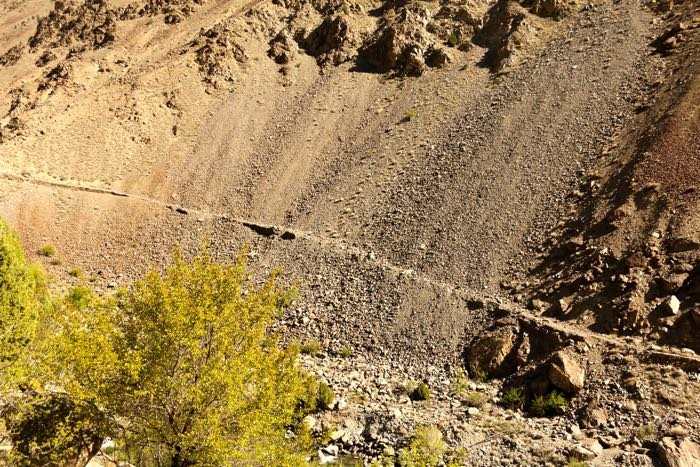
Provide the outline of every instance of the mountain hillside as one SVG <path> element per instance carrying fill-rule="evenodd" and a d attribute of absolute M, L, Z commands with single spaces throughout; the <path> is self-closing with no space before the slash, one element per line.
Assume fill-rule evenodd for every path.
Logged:
<path fill-rule="evenodd" d="M 76 267 L 93 276 L 96 289 L 111 291 L 152 269 L 167 265 L 175 243 L 191 254 L 207 239 L 214 258 L 231 263 L 247 243 L 251 265 L 262 276 L 280 266 L 285 281 L 299 284 L 300 300 L 280 321 L 285 340 L 319 341 L 322 354 L 304 363 L 328 381 L 348 405 L 317 422 L 341 429 L 328 455 L 370 459 L 403 442 L 416 425 L 431 423 L 440 427 L 450 445 L 467 448 L 471 465 L 563 465 L 572 457 L 598 465 L 689 465 L 700 462 L 700 338 L 700 115 L 700 7 L 692 0 L 387 0 L 255 0 L 5 0 L 0 3 L 0 214 L 20 233 L 28 253 L 54 244 L 62 261 L 43 261 L 60 289 L 79 283 L 67 273 Z M 569 408 L 553 418 L 526 417 L 497 406 L 508 387 L 522 387 L 527 398 L 556 389 L 570 396 Z M 470 392 L 485 393 L 486 407 L 470 407 L 450 390 L 461 369 L 471 375 Z M 413 403 L 396 389 L 408 379 L 425 380 L 436 394 L 428 404 Z M 580 369 L 585 384 L 561 383 Z M 353 350 L 350 360 L 337 357 L 344 347 Z M 653 437 L 638 434 L 653 423 Z"/>

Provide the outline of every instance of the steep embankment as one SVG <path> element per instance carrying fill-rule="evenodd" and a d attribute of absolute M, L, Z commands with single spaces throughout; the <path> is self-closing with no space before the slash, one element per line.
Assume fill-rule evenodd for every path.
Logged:
<path fill-rule="evenodd" d="M 552 11 L 506 3 L 373 5 L 164 2 L 175 6 L 131 7 L 127 2 L 85 3 L 96 19 L 77 33 L 74 18 L 88 13 L 65 8 L 52 14 L 13 65 L 4 67 L 3 84 L 12 91 L 12 115 L 23 127 L 1 145 L 5 173 L 36 181 L 130 193 L 130 199 L 15 181 L 5 183 L 5 212 L 27 233 L 30 250 L 44 242 L 56 243 L 67 261 L 107 275 L 135 273 L 166 258 L 169 244 L 207 235 L 228 240 L 221 256 L 232 254 L 244 241 L 262 242 L 259 254 L 269 264 L 280 263 L 303 282 L 322 335 L 338 336 L 356 345 L 366 345 L 372 328 L 378 329 L 374 339 L 398 354 L 415 352 L 409 342 L 431 343 L 446 357 L 457 357 L 468 309 L 432 287 L 419 293 L 423 279 L 412 279 L 403 287 L 390 287 L 392 270 L 415 270 L 415 275 L 480 293 L 498 294 L 498 283 L 521 272 L 563 207 L 561 201 L 583 166 L 596 159 L 605 141 L 631 111 L 646 79 L 654 77 L 656 61 L 647 59 L 653 16 L 632 1 L 580 9 L 574 4 Z M 208 214 L 291 227 L 336 248 L 313 248 L 258 238 L 243 228 L 238 237 L 207 220 Z M 423 75 L 406 79 L 373 73 L 380 58 L 396 74 Z M 346 245 L 355 245 L 372 259 L 361 257 L 348 266 Z M 164 209 L 164 202 L 203 212 L 189 217 Z M 321 285 L 330 286 L 338 306 L 314 295 Z M 48 54 L 57 58 L 40 68 L 34 62 Z M 450 49 L 446 43 L 453 31 L 461 45 Z M 338 19 L 334 26 L 322 18 L 330 13 Z M 349 273 L 360 266 L 377 272 Z M 391 300 L 376 289 L 392 290 Z M 359 331 L 355 319 L 367 323 Z"/>

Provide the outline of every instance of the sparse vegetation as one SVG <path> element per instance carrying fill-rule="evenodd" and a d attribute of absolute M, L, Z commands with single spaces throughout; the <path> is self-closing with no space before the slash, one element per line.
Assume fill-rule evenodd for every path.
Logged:
<path fill-rule="evenodd" d="M 56 249 L 53 245 L 49 244 L 45 244 L 47 245 L 42 246 L 37 252 L 38 255 L 46 257 L 52 257 L 56 255 Z"/>
<path fill-rule="evenodd" d="M 304 343 L 301 347 L 301 353 L 314 357 L 317 356 L 320 351 L 320 345 L 317 341 L 313 340 L 309 340 Z"/>
<path fill-rule="evenodd" d="M 572 458 L 569 458 L 567 463 L 567 467 L 588 467 L 587 463 L 575 457 L 570 457 Z"/>
<path fill-rule="evenodd" d="M 72 277 L 82 280 L 85 278 L 84 274 L 81 269 L 77 268 L 73 268 L 75 269 L 71 269 L 68 274 Z"/>
<path fill-rule="evenodd" d="M 457 396 L 461 396 L 468 388 L 468 378 L 465 372 L 462 368 L 459 368 L 456 373 L 454 380 L 452 381 L 451 390 L 452 393 Z"/>
<path fill-rule="evenodd" d="M 317 397 L 318 407 L 322 409 L 327 410 L 331 408 L 335 397 L 333 392 L 329 386 L 326 383 L 322 382 L 318 385 Z"/>
<path fill-rule="evenodd" d="M 482 370 L 478 368 L 474 369 L 473 368 L 470 372 L 471 379 L 475 381 L 476 382 L 481 383 L 485 382 L 487 378 L 487 374 Z"/>
<path fill-rule="evenodd" d="M 411 392 L 410 390 L 409 396 L 412 400 L 417 401 L 425 401 L 430 399 L 431 392 L 427 384 L 421 381 Z"/>
<path fill-rule="evenodd" d="M 339 355 L 340 357 L 345 358 L 350 358 L 352 355 L 352 351 L 349 346 L 345 346 L 340 350 Z"/>
<path fill-rule="evenodd" d="M 484 406 L 487 400 L 487 395 L 483 393 L 475 391 L 465 393 L 462 398 L 465 404 L 472 407 L 480 408 Z"/>
<path fill-rule="evenodd" d="M 565 397 L 556 391 L 553 391 L 545 396 L 542 395 L 538 396 L 531 401 L 529 409 L 529 413 L 535 416 L 555 415 L 568 406 L 568 402 Z"/>
<path fill-rule="evenodd" d="M 61 258 L 57 257 L 54 257 L 50 260 L 50 264 L 56 266 L 62 265 L 63 261 Z"/>
<path fill-rule="evenodd" d="M 653 423 L 651 423 L 640 426 L 637 431 L 637 436 L 640 440 L 644 440 L 653 439 L 656 435 L 657 430 Z"/>
<path fill-rule="evenodd" d="M 515 410 L 519 410 L 523 407 L 525 400 L 524 396 L 521 389 L 517 388 L 510 388 L 506 390 L 500 400 L 502 406 L 508 409 Z"/>

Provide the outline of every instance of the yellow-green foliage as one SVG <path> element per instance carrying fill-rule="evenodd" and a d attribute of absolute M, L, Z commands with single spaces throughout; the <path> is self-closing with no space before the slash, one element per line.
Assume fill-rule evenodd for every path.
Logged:
<path fill-rule="evenodd" d="M 188 264 L 177 251 L 173 264 L 162 277 L 154 271 L 128 291 L 108 300 L 89 294 L 89 302 L 83 307 L 70 297 L 56 315 L 53 344 L 55 355 L 52 364 L 61 386 L 76 399 L 94 402 L 119 424 L 115 433 L 119 456 L 137 465 L 271 465 L 282 466 L 303 464 L 305 446 L 285 436 L 287 428 L 299 420 L 299 405 L 317 394 L 309 395 L 309 377 L 297 364 L 298 348 L 282 349 L 267 329 L 291 298 L 292 292 L 278 287 L 275 274 L 258 290 L 249 285 L 244 255 L 232 266 L 217 265 L 204 251 Z"/>
<path fill-rule="evenodd" d="M 10 374 L 15 375 L 21 370 L 21 365 L 16 364 L 34 337 L 39 317 L 46 286 L 46 280 L 45 276 L 40 268 L 28 262 L 16 234 L 0 219 L 0 381 L 8 383 Z"/>
<path fill-rule="evenodd" d="M 54 246 L 49 244 L 42 246 L 37 252 L 40 256 L 51 257 L 55 256 L 56 252 L 56 250 Z"/>
<path fill-rule="evenodd" d="M 333 402 L 335 397 L 333 392 L 327 384 L 323 382 L 321 382 L 318 387 L 317 396 L 317 401 L 319 407 L 326 410 L 331 408 Z"/>
<path fill-rule="evenodd" d="M 448 447 L 446 442 L 443 439 L 442 434 L 438 428 L 431 426 L 425 426 L 417 428 L 414 436 L 409 446 L 399 451 L 398 456 L 398 464 L 402 467 L 431 467 L 438 466 L 447 452 Z"/>
<path fill-rule="evenodd" d="M 76 402 L 63 393 L 38 393 L 28 392 L 19 397 L 5 397 L 3 415 L 6 429 L 14 448 L 5 459 L 12 466 L 59 465 L 84 465 L 89 455 L 94 455 L 102 444 L 103 434 L 108 432 L 110 423 L 95 405 L 87 402 Z"/>

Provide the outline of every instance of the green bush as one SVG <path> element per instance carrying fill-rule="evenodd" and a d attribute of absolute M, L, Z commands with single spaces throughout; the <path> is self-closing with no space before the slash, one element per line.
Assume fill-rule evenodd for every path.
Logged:
<path fill-rule="evenodd" d="M 311 340 L 305 342 L 301 347 L 301 353 L 314 357 L 317 356 L 320 351 L 320 345 L 316 340 Z"/>
<path fill-rule="evenodd" d="M 539 396 L 531 401 L 529 409 L 530 414 L 537 416 L 554 415 L 560 412 L 561 410 L 566 408 L 568 404 L 567 400 L 560 394 L 556 391 L 553 391 L 545 396 Z"/>
<path fill-rule="evenodd" d="M 69 275 L 72 277 L 82 280 L 85 278 L 84 274 L 81 269 L 77 268 L 76 268 L 69 270 Z"/>
<path fill-rule="evenodd" d="M 462 368 L 459 368 L 452 383 L 451 387 L 451 391 L 455 396 L 460 396 L 467 390 L 468 384 L 468 378 L 465 372 Z"/>
<path fill-rule="evenodd" d="M 462 399 L 468 406 L 473 407 L 479 408 L 483 407 L 487 400 L 487 395 L 483 393 L 473 391 L 467 393 L 463 395 Z"/>
<path fill-rule="evenodd" d="M 68 294 L 67 298 L 71 303 L 72 305 L 81 310 L 87 308 L 90 302 L 91 298 L 92 292 L 88 287 L 79 286 L 70 290 Z"/>
<path fill-rule="evenodd" d="M 55 256 L 56 252 L 56 250 L 54 246 L 49 244 L 43 246 L 39 249 L 37 253 L 41 256 L 47 257 L 51 257 Z"/>
<path fill-rule="evenodd" d="M 521 389 L 517 388 L 509 388 L 503 395 L 500 400 L 502 406 L 508 409 L 514 410 L 518 410 L 522 408 L 524 404 L 525 400 L 524 396 Z"/>
<path fill-rule="evenodd" d="M 325 410 L 330 409 L 333 403 L 335 397 L 333 392 L 327 384 L 323 382 L 321 382 L 318 387 L 317 396 L 318 407 Z"/>
<path fill-rule="evenodd" d="M 459 38 L 457 34 L 454 32 L 452 32 L 448 38 L 448 40 L 447 42 L 449 47 L 455 47 L 457 46 L 459 42 Z"/>
<path fill-rule="evenodd" d="M 424 382 L 420 382 L 410 393 L 409 396 L 412 400 L 417 401 L 425 401 L 430 399 L 431 392 L 428 386 Z"/>
<path fill-rule="evenodd" d="M 343 358 L 350 358 L 352 355 L 352 351 L 349 346 L 344 346 L 339 353 L 339 356 Z"/>

